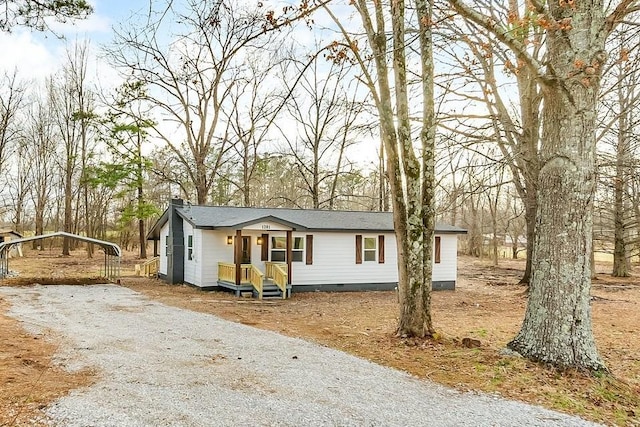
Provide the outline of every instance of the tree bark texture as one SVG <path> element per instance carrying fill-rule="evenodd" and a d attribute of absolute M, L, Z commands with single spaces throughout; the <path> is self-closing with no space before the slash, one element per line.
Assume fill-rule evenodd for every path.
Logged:
<path fill-rule="evenodd" d="M 625 173 L 626 162 L 629 133 L 627 117 L 630 107 L 627 103 L 623 93 L 622 82 L 620 80 L 618 90 L 618 99 L 620 107 L 618 122 L 618 134 L 616 152 L 616 165 L 614 181 L 614 242 L 613 265 L 612 276 L 617 277 L 629 277 L 629 261 L 627 255 L 625 235 L 626 231 L 624 223 L 625 208 L 624 203 L 624 193 L 626 180 Z"/>
<path fill-rule="evenodd" d="M 399 320 L 397 334 L 401 336 L 430 337 L 434 332 L 431 316 L 430 303 L 434 214 L 434 201 L 433 152 L 434 148 L 433 67 L 431 55 L 430 15 L 431 2 L 419 0 L 416 4 L 420 29 L 419 33 L 423 78 L 423 114 L 421 134 L 422 150 L 421 158 L 417 157 L 414 150 L 409 113 L 406 61 L 404 1 L 390 2 L 393 50 L 392 57 L 395 96 L 392 96 L 387 59 L 388 48 L 385 27 L 386 16 L 381 2 L 374 2 L 372 15 L 366 0 L 358 0 L 356 6 L 360 14 L 372 49 L 377 75 L 377 91 L 371 86 L 380 118 L 381 133 L 385 151 L 392 201 L 395 232 L 397 241 L 398 263 Z"/>
<path fill-rule="evenodd" d="M 606 59 L 603 32 L 604 19 L 601 1 L 585 1 L 573 4 L 552 2 L 547 5 L 554 22 L 570 22 L 571 29 L 548 31 L 547 45 L 549 58 L 549 74 L 544 82 L 543 132 L 541 150 L 541 166 L 538 182 L 538 209 L 536 219 L 536 236 L 532 259 L 532 273 L 526 314 L 521 330 L 508 346 L 526 357 L 562 368 L 570 367 L 591 370 L 606 370 L 597 351 L 592 331 L 590 305 L 593 195 L 596 183 L 595 166 L 595 140 L 596 106 L 600 80 L 600 70 Z"/>

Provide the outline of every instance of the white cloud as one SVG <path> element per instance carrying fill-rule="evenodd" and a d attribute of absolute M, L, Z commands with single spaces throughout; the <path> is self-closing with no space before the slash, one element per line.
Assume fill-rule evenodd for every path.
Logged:
<path fill-rule="evenodd" d="M 80 34 L 84 34 L 107 33 L 111 32 L 111 28 L 112 22 L 108 17 L 93 13 L 87 19 L 64 22 L 60 22 L 53 20 L 49 23 L 50 28 L 57 34 L 69 35 Z"/>
<path fill-rule="evenodd" d="M 0 32 L 0 52 L 3 52 L 0 67 L 1 70 L 11 71 L 17 69 L 20 77 L 26 79 L 43 77 L 48 75 L 56 69 L 58 65 L 58 60 L 41 40 L 36 39 L 33 33 L 27 30 L 19 30 L 9 34 Z"/>

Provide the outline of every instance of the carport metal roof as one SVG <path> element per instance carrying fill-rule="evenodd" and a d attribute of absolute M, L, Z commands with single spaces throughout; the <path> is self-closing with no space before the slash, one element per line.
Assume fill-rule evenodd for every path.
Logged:
<path fill-rule="evenodd" d="M 39 240 L 56 237 L 63 237 L 95 244 L 101 247 L 105 254 L 105 277 L 112 279 L 119 276 L 120 262 L 120 258 L 122 254 L 121 248 L 117 244 L 88 237 L 61 231 L 42 235 L 26 237 L 0 243 L 0 278 L 5 277 L 8 272 L 8 251 L 15 245 L 30 241 Z"/>

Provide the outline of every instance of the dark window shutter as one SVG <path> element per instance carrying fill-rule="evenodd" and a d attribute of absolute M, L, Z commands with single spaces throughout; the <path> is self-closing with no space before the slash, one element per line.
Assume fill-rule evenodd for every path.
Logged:
<path fill-rule="evenodd" d="M 384 242 L 385 242 L 384 235 L 379 235 L 378 238 L 378 262 L 380 263 L 384 263 L 385 261 Z"/>
<path fill-rule="evenodd" d="M 363 251 L 362 246 L 362 235 L 356 235 L 355 238 L 355 259 L 356 264 L 362 264 L 362 255 Z"/>
<path fill-rule="evenodd" d="M 262 234 L 261 239 L 262 239 L 261 254 L 261 261 L 268 261 L 269 257 L 269 235 L 267 234 Z"/>
<path fill-rule="evenodd" d="M 313 263 L 313 235 L 306 235 L 306 264 L 308 265 L 312 265 Z"/>
<path fill-rule="evenodd" d="M 440 263 L 441 261 L 441 237 L 436 235 L 435 240 L 434 259 L 435 263 Z"/>

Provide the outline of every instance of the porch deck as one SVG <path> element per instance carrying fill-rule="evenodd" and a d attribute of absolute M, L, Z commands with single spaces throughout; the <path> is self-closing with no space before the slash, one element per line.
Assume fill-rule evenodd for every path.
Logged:
<path fill-rule="evenodd" d="M 252 293 L 253 298 L 258 298 L 257 292 L 251 283 L 242 283 L 239 285 L 228 281 L 218 280 L 217 285 L 220 287 L 233 291 L 238 298 L 244 293 Z M 286 296 L 283 298 L 281 290 L 270 279 L 265 279 L 263 285 L 263 292 L 262 299 L 273 299 L 271 298 L 283 299 L 291 297 L 291 285 L 286 285 Z"/>
<path fill-rule="evenodd" d="M 283 299 L 290 298 L 292 286 L 288 282 L 288 276 L 285 269 L 287 267 L 278 263 L 266 262 L 266 273 L 261 272 L 256 266 L 249 264 L 241 264 L 238 272 L 238 268 L 235 264 L 225 263 L 218 263 L 218 278 L 217 282 L 218 286 L 232 290 L 238 298 L 245 292 L 251 292 L 253 297 L 258 299 L 269 298 L 274 298 Z"/>

